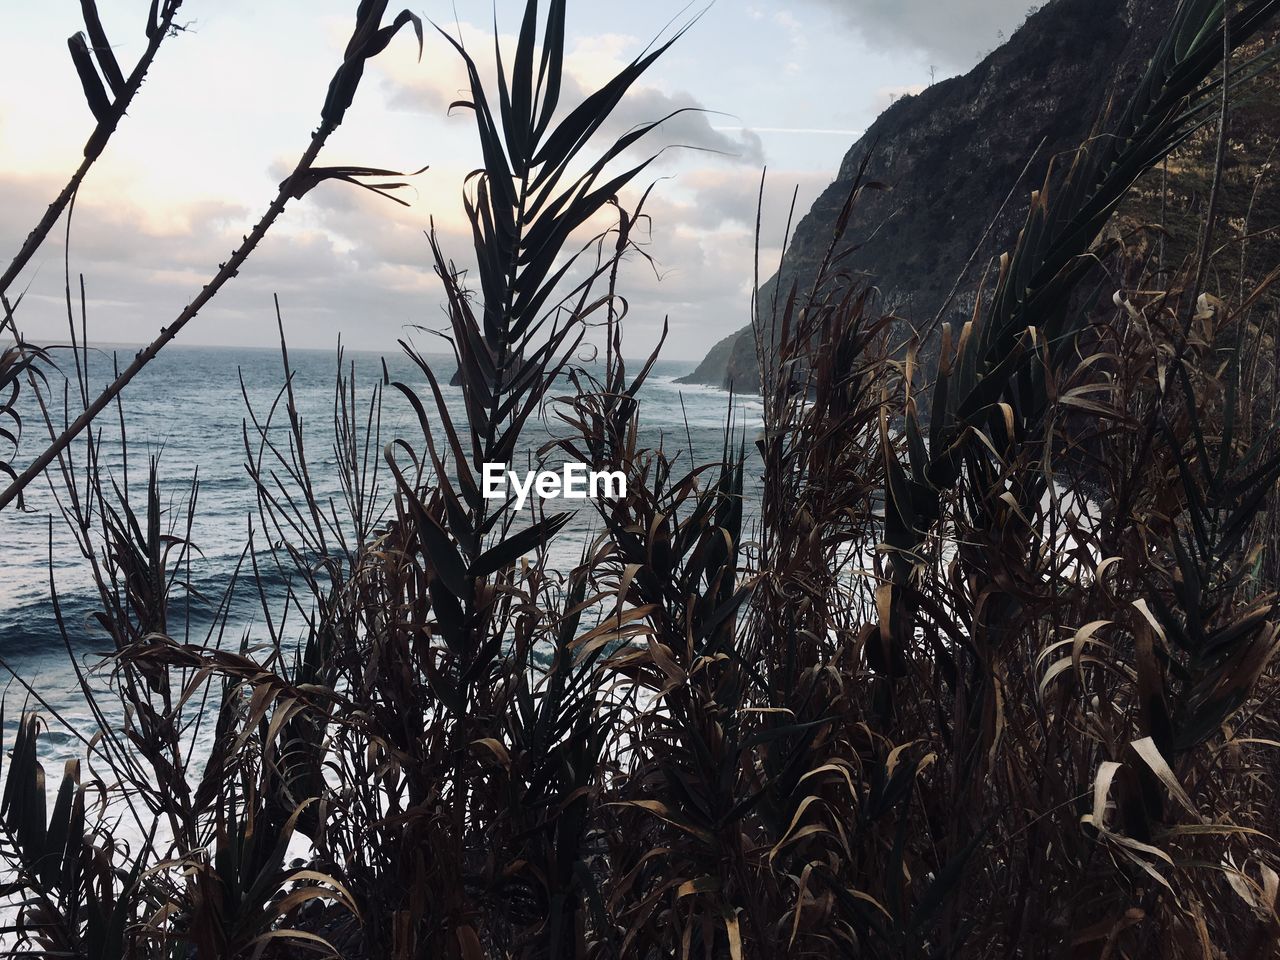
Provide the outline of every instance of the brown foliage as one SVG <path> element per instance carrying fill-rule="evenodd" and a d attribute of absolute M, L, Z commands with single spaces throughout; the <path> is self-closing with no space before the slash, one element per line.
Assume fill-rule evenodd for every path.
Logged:
<path fill-rule="evenodd" d="M 69 956 L 598 957 L 1267 956 L 1277 938 L 1276 729 L 1273 493 L 1280 467 L 1272 409 L 1276 323 L 1259 282 L 1241 296 L 1202 292 L 1194 262 L 1159 287 L 1126 238 L 1098 239 L 1126 191 L 1213 110 L 1221 60 L 1268 21 L 1272 0 L 1232 6 L 1226 41 L 1221 7 L 1187 0 L 1134 100 L 1099 121 L 1103 131 L 1032 198 L 1026 227 L 968 325 L 943 332 L 940 369 L 929 378 L 833 254 L 809 290 L 792 290 L 776 304 L 777 364 L 764 371 L 764 426 L 754 443 L 728 428 L 720 460 L 704 464 L 640 443 L 641 390 L 652 361 L 631 377 L 621 357 L 625 305 L 614 287 L 644 203 L 623 210 L 617 195 L 647 164 L 612 169 L 649 126 L 589 153 L 606 115 L 667 45 L 649 51 L 581 105 L 557 115 L 565 3 L 552 2 L 540 41 L 532 2 L 495 104 L 464 49 L 485 166 L 466 183 L 479 275 L 473 292 L 433 238 L 468 422 L 455 423 L 432 365 L 418 354 L 419 385 L 377 383 L 361 398 L 353 375 L 337 382 L 334 442 L 344 501 L 321 500 L 294 401 L 288 355 L 278 404 L 245 426 L 246 458 L 258 488 L 255 540 L 245 552 L 268 620 L 265 650 L 186 639 L 170 620 L 190 537 L 163 522 L 154 470 L 141 516 L 102 473 L 92 440 L 81 466 L 59 453 L 69 519 L 98 582 L 118 717 L 85 686 L 101 728 L 86 744 L 87 768 L 112 771 L 110 785 L 68 766 L 53 812 L 46 811 L 35 718 L 22 721 L 5 774 L 0 829 L 7 893 L 22 895 L 21 940 Z M 553 569 L 547 551 L 566 518 L 485 500 L 476 481 L 485 462 L 507 462 L 542 411 L 554 411 L 558 435 L 541 453 L 626 473 L 626 495 L 598 502 L 601 530 L 571 571 Z M 381 392 L 392 385 L 418 414 L 419 432 L 381 447 Z M 572 362 L 589 323 L 604 327 L 603 366 Z M 574 252 L 575 231 L 607 214 L 612 224 Z M 147 842 L 126 847 L 119 818 L 132 819 Z M 838 232 L 856 216 L 861 182 L 849 196 Z M 202 772 L 190 764 L 199 737 L 211 744 Z M 286 862 L 294 838 L 305 837 L 307 859 Z M 1084 297 L 1095 281 L 1114 297 Z"/>

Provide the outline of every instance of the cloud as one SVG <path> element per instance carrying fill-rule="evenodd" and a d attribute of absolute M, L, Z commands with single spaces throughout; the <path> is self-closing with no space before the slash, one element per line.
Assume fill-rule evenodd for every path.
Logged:
<path fill-rule="evenodd" d="M 332 348 L 339 335 L 352 347 L 386 350 L 415 326 L 438 329 L 447 323 L 424 232 L 433 213 L 443 252 L 465 269 L 473 258 L 470 232 L 460 218 L 439 215 L 457 205 L 461 171 L 439 169 L 439 189 L 424 183 L 408 209 L 342 184 L 324 184 L 290 208 L 242 270 L 181 334 L 181 343 L 269 344 L 275 321 L 272 295 L 279 295 L 289 342 L 298 347 Z M 666 317 L 672 326 L 664 357 L 697 359 L 728 330 L 746 323 L 750 300 L 759 173 L 744 166 L 716 163 L 678 171 L 651 194 L 637 239 L 647 256 L 631 254 L 622 272 L 620 290 L 631 306 L 626 325 L 626 351 L 636 357 L 653 348 Z M 89 184 L 77 202 L 71 237 L 70 270 L 85 277 L 90 339 L 100 342 L 137 342 L 151 338 L 188 303 L 250 226 L 257 212 L 241 205 L 198 200 L 167 206 L 160 212 Z M 57 229 L 18 283 L 26 292 L 16 314 L 23 333 L 37 342 L 66 340 L 66 312 L 63 297 L 63 232 Z M 797 216 L 827 183 L 824 175 L 769 171 L 762 224 L 761 271 L 768 274 L 776 263 L 794 183 L 800 185 Z M 61 184 L 55 178 L 0 173 L 0 205 L 10 213 L 0 224 L 0 246 L 12 250 Z M 639 187 L 622 201 L 631 209 Z"/>
<path fill-rule="evenodd" d="M 872 45 L 905 48 L 918 51 L 940 67 L 965 70 L 1001 42 L 1000 35 L 1009 36 L 1021 23 L 1031 6 L 1039 5 L 1028 0 L 857 0 L 808 0 L 839 14 Z"/>
<path fill-rule="evenodd" d="M 638 126 L 667 118 L 647 139 L 648 151 L 663 146 L 686 148 L 714 153 L 732 162 L 758 167 L 764 163 L 763 146 L 759 136 L 749 128 L 730 131 L 716 129 L 711 123 L 712 118 L 691 95 L 684 93 L 667 94 L 651 87 L 635 88 L 618 106 L 605 128 L 608 136 L 616 137 Z"/>
<path fill-rule="evenodd" d="M 340 215 L 310 201 L 337 187 L 323 186 L 287 212 L 236 276 L 181 334 L 183 343 L 262 344 L 264 330 L 274 326 L 273 294 L 279 294 L 291 341 L 302 347 L 332 347 L 340 332 L 378 348 L 391 345 L 407 324 L 425 322 L 439 297 L 420 223 L 390 215 L 391 203 L 371 205 L 359 197 Z M 149 339 L 174 318 L 218 268 L 252 223 L 250 211 L 235 205 L 196 200 L 157 218 L 143 206 L 86 187 L 74 210 L 69 261 L 74 291 L 79 273 L 84 276 L 90 340 L 102 342 L 136 342 Z M 65 249 L 62 229 L 52 233 L 18 283 L 24 295 L 15 315 L 23 334 L 37 343 L 67 339 L 63 276 Z M 43 204 L 61 185 L 52 178 L 4 174 L 0 176 L 0 205 L 12 214 L 0 222 L 0 245 L 13 250 Z M 464 233 L 449 236 L 450 243 L 461 244 Z"/>
<path fill-rule="evenodd" d="M 666 147 L 681 147 L 718 154 L 728 161 L 758 167 L 765 161 L 761 139 L 749 129 L 719 127 L 720 115 L 709 113 L 696 97 L 685 91 L 668 92 L 639 81 L 630 89 L 600 130 L 600 138 L 616 138 L 644 123 L 664 122 L 630 151 L 638 157 Z M 466 70 L 454 51 L 441 51 L 438 57 L 424 57 L 423 64 L 407 56 L 390 56 L 376 67 L 383 73 L 388 105 L 392 108 L 442 117 L 453 103 L 471 98 Z M 563 117 L 630 62 L 631 56 L 641 45 L 637 39 L 622 35 L 609 34 L 578 39 L 566 55 L 565 72 L 556 116 Z M 475 59 L 482 77 L 492 77 L 495 72 L 492 33 L 465 23 L 459 28 L 468 51 Z M 514 38 L 502 34 L 499 40 L 508 70 L 513 56 Z M 492 110 L 497 111 L 495 90 L 485 90 Z"/>
<path fill-rule="evenodd" d="M 784 231 L 794 192 L 796 208 L 793 219 L 800 219 L 831 180 L 829 174 L 813 172 L 769 172 L 765 181 L 763 199 L 760 194 L 760 174 L 754 171 L 735 171 L 731 173 L 709 170 L 695 170 L 680 176 L 679 185 L 689 191 L 687 199 L 659 199 L 655 217 L 660 221 L 674 221 L 699 230 L 722 231 L 728 228 L 755 231 L 758 207 L 761 203 L 760 226 L 763 244 L 770 245 L 779 242 Z"/>
<path fill-rule="evenodd" d="M 441 293 L 424 232 L 434 221 L 446 256 L 465 269 L 475 257 L 461 202 L 463 178 L 479 157 L 469 116 L 443 120 L 449 103 L 465 96 L 466 74 L 440 37 L 420 66 L 413 43 L 395 44 L 371 68 L 361 105 L 326 151 L 335 163 L 366 159 L 366 145 L 387 143 L 386 156 L 409 155 L 433 163 L 401 196 L 412 204 L 406 209 L 344 184 L 326 184 L 294 203 L 241 271 L 179 337 L 183 344 L 263 345 L 274 341 L 273 293 L 279 295 L 290 344 L 331 349 L 339 334 L 353 348 L 388 349 L 415 324 L 437 329 L 445 325 Z M 621 199 L 628 210 L 649 182 L 660 179 L 646 206 L 642 254 L 629 256 L 619 287 L 631 306 L 626 327 L 627 352 L 634 357 L 651 349 L 667 316 L 672 330 L 664 357 L 694 359 L 748 317 L 753 269 L 756 202 L 764 153 L 759 137 L 737 119 L 692 110 L 679 113 L 617 163 L 621 166 L 667 144 L 685 144 L 698 150 L 669 150 Z M 293 165 L 287 138 L 262 137 L 256 152 L 231 139 L 227 156 L 242 162 L 238 176 L 219 181 L 203 194 L 156 188 L 154 172 L 136 162 L 96 170 L 78 196 L 71 233 L 70 270 L 85 277 L 90 339 L 134 343 L 150 339 L 182 310 L 252 226 L 275 187 Z M 22 332 L 37 342 L 66 339 L 66 312 L 63 296 L 63 234 L 60 226 L 18 283 L 28 291 L 17 312 Z M 560 110 L 562 115 L 634 57 L 646 42 L 620 33 L 574 39 Z M 13 250 L 62 184 L 45 162 L 34 173 L 0 166 L 0 247 Z M 599 136 L 602 141 L 686 107 L 698 107 L 687 77 L 665 88 L 657 73 L 635 85 Z M 789 173 L 776 164 L 769 174 L 762 231 L 761 270 L 768 274 L 776 263 L 793 182 L 803 180 L 797 217 L 825 185 L 826 175 Z M 492 39 L 487 28 L 463 28 L 483 75 L 491 73 Z"/>

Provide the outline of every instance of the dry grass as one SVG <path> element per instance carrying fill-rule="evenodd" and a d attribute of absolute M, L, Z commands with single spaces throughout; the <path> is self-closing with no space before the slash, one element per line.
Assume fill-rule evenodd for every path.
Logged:
<path fill-rule="evenodd" d="M 288 376 L 273 410 L 253 412 L 244 437 L 259 498 L 244 571 L 261 592 L 267 633 L 257 651 L 187 638 L 174 620 L 190 538 L 162 512 L 154 471 L 142 505 L 106 480 L 93 441 L 56 452 L 67 517 L 96 576 L 120 715 L 84 687 L 101 723 L 47 809 L 35 718 L 23 719 L 3 772 L 0 837 L 5 892 L 22 900 L 16 941 L 32 955 L 220 957 L 335 955 L 346 957 L 1271 957 L 1280 931 L 1274 766 L 1277 620 L 1270 517 L 1280 458 L 1272 413 L 1276 322 L 1259 285 L 1225 302 L 1198 288 L 1205 271 L 1194 256 L 1163 285 L 1123 237 L 1096 243 L 1121 197 L 1199 123 L 1214 121 L 1223 56 L 1262 30 L 1278 3 L 1232 5 L 1230 42 L 1215 3 L 1186 0 L 1142 87 L 1032 199 L 1026 227 L 967 325 L 945 332 L 939 371 L 925 373 L 836 258 L 776 305 L 777 350 L 764 358 L 764 425 L 753 452 L 729 429 L 719 461 L 697 464 L 640 443 L 638 394 L 649 371 L 626 368 L 616 270 L 643 209 L 623 210 L 616 197 L 646 166 L 616 167 L 647 127 L 596 150 L 595 136 L 614 106 L 667 46 L 656 46 L 575 110 L 557 113 L 565 4 L 552 2 L 542 25 L 532 2 L 495 100 L 467 58 L 484 166 L 465 186 L 479 271 L 473 292 L 433 238 L 467 416 L 454 423 L 433 367 L 420 356 L 418 384 L 339 381 L 334 406 L 342 501 L 318 494 Z M 551 409 L 561 437 L 546 453 L 627 472 L 627 496 L 599 503 L 602 531 L 573 570 L 552 569 L 546 555 L 565 518 L 516 512 L 479 496 L 480 465 L 510 459 L 530 421 Z M 388 385 L 419 411 L 419 432 L 382 445 L 380 409 Z M 605 364 L 593 374 L 571 362 L 588 322 L 605 327 Z M 744 527 L 744 472 L 760 471 L 759 523 Z M 612 210 L 614 226 L 578 248 L 577 228 Z M 191 766 L 198 742 L 212 744 L 203 770 Z M 858 183 L 837 228 L 857 217 Z M 123 844 L 128 819 L 148 841 Z"/>

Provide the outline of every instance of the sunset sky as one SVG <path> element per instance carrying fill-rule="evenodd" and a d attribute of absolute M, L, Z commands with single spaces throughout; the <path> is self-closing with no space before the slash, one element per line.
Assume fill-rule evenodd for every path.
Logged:
<path fill-rule="evenodd" d="M 802 213 L 832 178 L 846 150 L 893 96 L 967 69 L 1022 21 L 1027 0 L 791 0 L 718 0 L 643 79 L 617 117 L 615 132 L 687 105 L 716 112 L 686 115 L 649 141 L 653 148 L 677 142 L 718 151 L 671 151 L 650 169 L 660 181 L 648 208 L 654 223 L 645 244 L 658 272 L 637 258 L 623 282 L 632 307 L 628 353 L 651 348 L 664 315 L 671 319 L 668 359 L 698 359 L 712 343 L 747 322 L 756 197 L 762 167 L 769 169 L 762 246 L 762 273 L 772 272 L 793 187 Z M 356 0 L 187 0 L 179 17 L 189 29 L 164 44 L 147 83 L 78 197 L 71 235 L 71 270 L 86 277 L 91 339 L 144 342 L 181 310 L 255 221 L 306 144 L 349 32 Z M 407 31 L 375 62 L 320 163 L 431 169 L 413 180 L 406 209 L 342 184 L 326 184 L 295 204 L 234 282 L 181 335 L 190 344 L 268 345 L 275 338 L 271 294 L 279 293 L 291 344 L 331 348 L 340 333 L 349 346 L 384 350 L 413 325 L 439 327 L 444 319 L 423 233 L 432 217 L 447 249 L 462 263 L 471 254 L 460 203 L 461 178 L 479 162 L 470 114 L 445 115 L 465 80 L 456 56 L 429 25 L 422 61 Z M 61 0 L 6 8 L 0 51 L 0 257 L 8 258 L 74 168 L 92 124 L 65 43 L 81 26 L 79 4 Z M 595 88 L 654 38 L 683 24 L 702 9 L 673 2 L 579 2 L 569 4 L 569 91 Z M 24 335 L 35 340 L 65 337 L 62 224 L 16 286 L 28 290 L 17 316 Z M 494 22 L 509 43 L 524 3 L 459 3 L 410 8 L 461 38 L 487 64 Z M 126 74 L 142 50 L 147 0 L 102 0 L 102 18 Z"/>

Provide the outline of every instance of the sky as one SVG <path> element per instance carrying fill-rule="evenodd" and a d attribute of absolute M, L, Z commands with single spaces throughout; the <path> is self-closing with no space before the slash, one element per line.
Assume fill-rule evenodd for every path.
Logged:
<path fill-rule="evenodd" d="M 762 278 L 777 263 L 793 191 L 799 216 L 832 180 L 847 149 L 893 98 L 970 68 L 1023 21 L 1027 0 L 718 0 L 705 8 L 667 0 L 570 0 L 568 14 L 566 99 L 599 86 L 658 35 L 667 35 L 700 13 L 688 32 L 645 75 L 619 110 L 613 133 L 681 107 L 701 107 L 651 135 L 648 145 L 702 148 L 666 150 L 654 166 L 643 257 L 630 258 L 620 284 L 630 306 L 625 351 L 635 357 L 653 348 L 665 319 L 671 326 L 663 357 L 692 360 L 747 321 L 752 286 L 757 195 L 766 168 L 760 252 Z M 31 341 L 66 339 L 64 261 L 84 279 L 90 339 L 101 342 L 144 343 L 181 311 L 260 216 L 307 143 L 352 25 L 357 0 L 186 0 L 179 17 L 186 30 L 165 42 L 143 89 L 77 196 L 67 253 L 64 222 L 20 278 L 19 327 Z M 427 171 L 411 179 L 404 208 L 346 184 L 326 183 L 294 203 L 241 272 L 180 335 L 188 344 L 266 346 L 277 341 L 272 294 L 278 294 L 291 346 L 388 350 L 401 337 L 445 325 L 425 232 L 433 222 L 447 253 L 463 264 L 471 255 L 460 190 L 479 155 L 470 113 L 446 110 L 466 82 L 457 56 L 429 22 L 422 60 L 408 30 L 370 65 L 347 117 L 317 162 Z M 0 256 L 10 257 L 76 166 L 93 122 L 67 51 L 66 38 L 82 28 L 78 2 L 52 0 L 7 6 L 0 49 Z M 524 2 L 455 0 L 408 7 L 464 41 L 483 67 L 490 65 L 494 22 L 504 45 L 513 44 Z M 126 75 L 145 45 L 143 26 L 150 0 L 99 0 L 104 26 Z"/>

